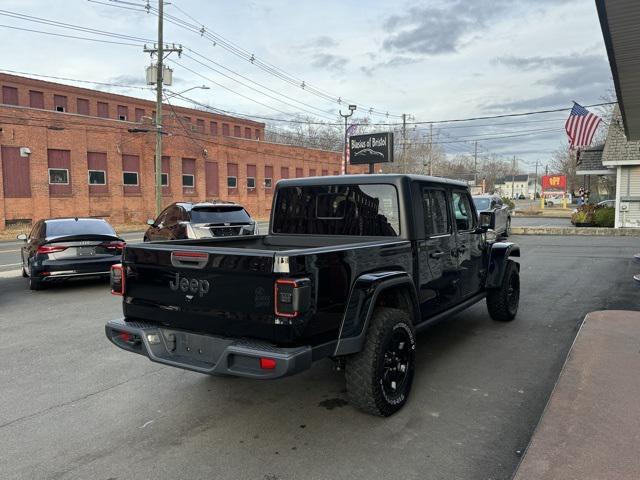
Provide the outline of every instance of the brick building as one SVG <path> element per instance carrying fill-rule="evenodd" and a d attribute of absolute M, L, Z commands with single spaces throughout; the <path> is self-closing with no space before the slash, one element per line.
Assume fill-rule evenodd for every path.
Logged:
<path fill-rule="evenodd" d="M 114 224 L 142 222 L 155 215 L 155 103 L 137 98 L 0 73 L 1 102 L 0 107 L 0 230 L 9 224 L 59 216 L 103 216 Z M 274 184 L 281 178 L 339 174 L 342 155 L 338 153 L 264 142 L 264 124 L 194 109 L 165 105 L 163 109 L 164 125 L 162 176 L 164 205 L 180 200 L 193 201 L 224 199 L 241 203 L 257 218 L 268 218 Z"/>

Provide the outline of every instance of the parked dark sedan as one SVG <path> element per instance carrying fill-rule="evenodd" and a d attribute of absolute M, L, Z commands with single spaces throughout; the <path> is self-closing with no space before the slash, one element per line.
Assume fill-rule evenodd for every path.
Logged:
<path fill-rule="evenodd" d="M 29 278 L 29 289 L 38 291 L 43 285 L 59 281 L 86 277 L 109 276 L 111 266 L 120 262 L 125 242 L 116 233 L 112 226 L 106 220 L 90 218 L 61 218 L 36 221 L 29 235 L 21 234 L 16 238 L 26 241 L 21 250 L 23 276 Z"/>
<path fill-rule="evenodd" d="M 495 224 L 493 228 L 497 234 L 504 237 L 508 237 L 511 232 L 511 212 L 509 206 L 502 201 L 502 198 L 496 195 L 481 195 L 479 196 L 474 196 L 473 201 L 479 214 L 482 212 L 495 212 Z"/>
<path fill-rule="evenodd" d="M 201 203 L 179 202 L 170 205 L 159 215 L 157 219 L 148 221 L 149 227 L 143 238 L 144 241 L 170 240 L 183 239 L 206 238 L 226 236 L 251 235 L 258 234 L 258 225 L 241 205 L 230 202 L 207 202 Z"/>

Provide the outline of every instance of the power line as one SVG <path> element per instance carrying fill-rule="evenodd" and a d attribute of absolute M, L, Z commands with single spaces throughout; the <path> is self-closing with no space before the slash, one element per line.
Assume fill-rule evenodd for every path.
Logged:
<path fill-rule="evenodd" d="M 229 52 L 286 82 L 311 94 L 318 96 L 334 103 L 359 103 L 347 99 L 327 93 L 302 79 L 298 78 L 275 66 L 261 60 L 251 53 L 209 29 L 200 22 L 198 22 L 186 12 L 175 5 L 173 6 L 197 24 L 192 24 L 178 17 L 171 15 L 165 13 L 165 17 L 168 22 L 206 38 L 212 42 L 214 46 L 218 45 Z M 400 119 L 400 115 L 392 114 L 375 109 L 372 107 L 364 107 L 367 112 L 388 117 L 392 116 Z M 109 0 L 113 3 L 120 3 L 128 5 L 142 6 L 143 5 L 117 0 Z M 157 16 L 157 8 L 148 5 L 144 8 Z"/>
<path fill-rule="evenodd" d="M 214 68 L 209 66 L 202 62 L 187 54 L 183 54 L 183 56 L 197 63 L 205 68 L 207 68 L 247 88 L 274 100 L 278 101 L 291 107 L 300 109 L 305 112 L 309 113 L 313 115 L 319 116 L 317 113 L 297 106 L 284 100 L 278 98 L 272 95 L 263 92 L 242 82 L 232 78 L 231 76 L 225 74 Z M 321 115 L 325 118 L 333 120 L 333 118 L 327 116 L 325 112 Z M 297 100 L 291 98 L 283 94 L 277 94 L 285 96 L 290 99 L 297 102 Z M 312 106 L 311 106 L 311 108 L 317 108 Z"/>
<path fill-rule="evenodd" d="M 38 30 L 12 26 L 1 24 L 0 23 L 0 27 L 23 31 L 48 35 L 60 37 L 65 38 L 77 39 L 94 42 L 108 44 L 113 44 L 129 46 L 142 47 L 142 44 L 137 44 L 124 42 L 112 41 L 101 39 L 62 34 Z"/>

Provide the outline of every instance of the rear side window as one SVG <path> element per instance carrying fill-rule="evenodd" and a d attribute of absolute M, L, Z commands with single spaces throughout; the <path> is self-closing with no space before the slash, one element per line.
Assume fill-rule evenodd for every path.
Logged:
<path fill-rule="evenodd" d="M 45 238 L 73 235 L 91 234 L 106 235 L 115 235 L 115 232 L 109 224 L 100 220 L 78 219 L 80 220 L 68 219 L 62 220 L 50 220 L 45 223 Z"/>
<path fill-rule="evenodd" d="M 447 210 L 447 205 L 446 192 L 443 190 L 427 189 L 423 189 L 423 199 L 425 227 L 425 232 L 427 236 L 446 234 L 451 233 L 451 225 Z"/>
<path fill-rule="evenodd" d="M 469 196 L 466 192 L 458 191 L 453 191 L 453 210 L 456 221 L 456 226 L 458 231 L 465 231 L 475 228 L 476 223 Z"/>
<path fill-rule="evenodd" d="M 191 219 L 192 223 L 200 224 L 227 223 L 241 223 L 245 224 L 251 222 L 251 218 L 244 208 L 239 206 L 235 207 L 218 207 L 212 206 L 210 207 L 199 207 L 191 210 Z"/>
<path fill-rule="evenodd" d="M 285 234 L 374 236 L 398 236 L 400 232 L 400 224 L 397 192 L 395 186 L 388 184 L 362 184 L 358 185 L 320 185 L 284 187 L 278 190 L 274 213 L 273 232 Z"/>

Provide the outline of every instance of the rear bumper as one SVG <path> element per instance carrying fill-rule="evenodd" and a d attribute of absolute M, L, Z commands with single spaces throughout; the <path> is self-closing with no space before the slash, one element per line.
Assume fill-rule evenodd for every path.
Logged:
<path fill-rule="evenodd" d="M 251 340 L 220 337 L 164 328 L 154 324 L 136 321 L 126 322 L 123 318 L 106 322 L 105 332 L 108 339 L 122 349 L 146 356 L 152 361 L 205 374 L 238 376 L 259 379 L 272 379 L 292 375 L 310 368 L 314 356 L 312 348 L 308 346 L 289 348 L 280 348 L 265 342 Z M 275 367 L 271 369 L 261 369 L 260 358 L 275 360 Z M 119 335 L 123 332 L 134 335 L 133 341 L 124 342 Z"/>
<path fill-rule="evenodd" d="M 121 257 L 120 255 L 107 258 L 91 259 L 79 261 L 77 260 L 44 260 L 31 264 L 31 273 L 37 277 L 41 277 L 44 282 L 88 276 L 106 276 L 110 274 L 111 266 L 121 262 Z"/>

